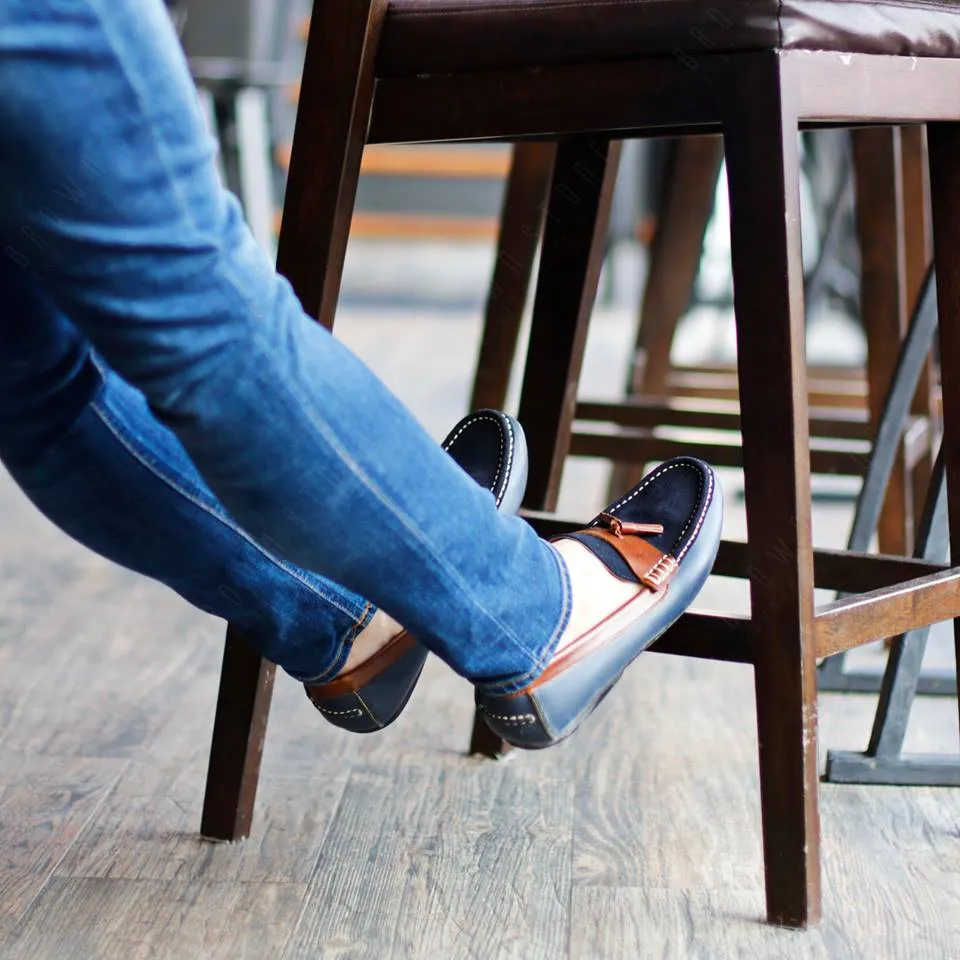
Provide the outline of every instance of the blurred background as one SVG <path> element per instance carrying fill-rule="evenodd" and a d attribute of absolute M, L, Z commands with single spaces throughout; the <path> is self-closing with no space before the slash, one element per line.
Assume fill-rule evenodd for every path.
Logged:
<path fill-rule="evenodd" d="M 372 145 L 365 152 L 341 304 L 348 310 L 368 308 L 444 313 L 452 320 L 481 310 L 490 280 L 505 179 L 510 167 L 511 147 L 505 144 Z M 169 0 L 210 124 L 220 141 L 224 178 L 243 203 L 249 221 L 262 245 L 274 250 L 292 141 L 311 0 Z M 838 221 L 840 238 L 825 274 L 825 290 L 811 315 L 811 361 L 851 365 L 862 363 L 863 343 L 856 324 L 857 260 L 851 193 L 843 188 L 849 163 L 846 135 L 826 132 L 805 135 L 803 180 L 804 258 L 810 269 L 818 263 L 829 221 Z M 634 322 L 643 288 L 647 248 L 653 236 L 667 145 L 661 140 L 626 143 L 611 221 L 607 258 L 600 289 L 599 316 Z M 722 174 L 685 334 L 677 338 L 680 358 L 726 360 L 732 355 L 731 300 L 726 193 Z"/>

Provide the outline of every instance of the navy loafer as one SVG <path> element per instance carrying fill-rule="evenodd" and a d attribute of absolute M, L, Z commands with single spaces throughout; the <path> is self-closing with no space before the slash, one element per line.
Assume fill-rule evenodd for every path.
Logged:
<path fill-rule="evenodd" d="M 316 708 L 334 725 L 356 733 L 375 732 L 389 725 L 400 715 L 410 698 L 422 671 L 428 652 L 414 637 L 404 631 L 395 636 L 376 654 L 353 669 L 325 683 L 304 685 L 307 695 Z M 528 471 L 527 447 L 521 426 L 515 419 L 498 411 L 480 410 L 461 420 L 451 431 L 443 443 L 443 449 L 479 484 L 489 490 L 501 512 L 516 513 L 525 493 Z"/>
<path fill-rule="evenodd" d="M 626 667 L 654 642 L 693 602 L 711 572 L 720 542 L 722 522 L 722 496 L 714 471 L 705 463 L 687 456 L 665 462 L 582 530 L 568 535 L 592 552 L 616 578 L 642 587 L 638 594 L 563 648 L 536 679 L 519 691 L 507 694 L 476 689 L 476 705 L 495 734 L 516 746 L 531 749 L 545 748 L 569 737 L 594 710 L 619 679 Z"/>

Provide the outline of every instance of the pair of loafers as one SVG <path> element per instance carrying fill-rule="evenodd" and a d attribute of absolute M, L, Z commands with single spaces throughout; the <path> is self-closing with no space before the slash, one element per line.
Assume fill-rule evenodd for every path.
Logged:
<path fill-rule="evenodd" d="M 498 687 L 476 686 L 476 708 L 496 735 L 520 748 L 540 749 L 568 738 L 599 704 L 631 663 L 670 627 L 695 599 L 712 569 L 720 541 L 722 522 L 722 498 L 716 475 L 708 465 L 689 456 L 667 460 L 581 530 L 556 539 L 573 539 L 600 560 L 613 577 L 639 588 L 631 599 L 559 650 L 538 677 L 521 690 L 503 694 Z M 391 723 L 402 712 L 418 680 L 428 653 L 404 631 L 369 660 L 326 684 L 307 686 L 307 694 L 320 712 L 336 725 L 355 732 L 373 732 Z M 528 460 L 522 429 L 515 419 L 496 411 L 479 411 L 457 424 L 443 446 L 471 477 L 492 492 L 501 511 L 517 512 L 525 490 Z"/>
<path fill-rule="evenodd" d="M 392 723 L 406 706 L 420 677 L 428 652 L 413 636 L 402 630 L 371 658 L 326 683 L 304 685 L 307 695 L 319 712 L 334 725 L 356 733 L 375 732 Z M 500 512 L 514 515 L 519 509 L 525 492 L 528 472 L 528 456 L 524 433 L 516 420 L 498 411 L 480 410 L 466 417 L 454 426 L 443 443 L 443 448 L 472 479 L 491 493 Z"/>

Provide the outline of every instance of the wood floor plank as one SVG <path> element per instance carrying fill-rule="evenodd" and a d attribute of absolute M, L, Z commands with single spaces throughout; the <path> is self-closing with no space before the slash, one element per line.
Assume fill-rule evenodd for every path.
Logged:
<path fill-rule="evenodd" d="M 652 887 L 574 887 L 571 914 L 571 960 L 646 960 L 712 960 L 729 957 L 739 960 L 860 960 L 867 957 L 882 957 L 886 960 L 956 960 L 960 946 L 960 891 L 954 866 L 949 870 L 931 869 L 921 855 L 895 871 L 881 844 L 880 852 L 842 861 L 839 857 L 826 859 L 825 918 L 821 928 L 801 931 L 775 929 L 765 923 L 762 889 L 663 889 Z M 869 843 L 857 848 L 870 851 Z"/>
<path fill-rule="evenodd" d="M 71 634 L 80 646 L 70 655 L 50 655 L 43 671 L 34 670 L 36 682 L 18 697 L 7 719 L 4 740 L 16 739 L 19 749 L 55 756 L 131 757 L 143 754 L 170 719 L 180 714 L 179 704 L 187 687 L 206 671 L 210 674 L 218 658 L 213 620 L 191 610 L 158 585 L 122 572 L 115 574 L 113 592 L 101 601 L 60 605 L 75 617 Z M 15 647 L 20 643 L 15 639 L 8 642 Z"/>
<path fill-rule="evenodd" d="M 802 932 L 774 928 L 763 923 L 763 898 L 760 890 L 684 890 L 680 889 L 575 887 L 572 900 L 570 960 L 734 960 L 854 960 L 853 956 L 834 955 L 827 950 L 819 931 Z"/>
<path fill-rule="evenodd" d="M 752 712 L 752 678 L 750 669 L 728 664 L 701 664 L 651 656 L 637 661 L 580 735 L 576 756 L 577 805 L 573 869 L 575 885 L 749 889 L 761 883 L 758 775 L 752 748 L 756 737 Z"/>
<path fill-rule="evenodd" d="M 101 804 L 125 768 L 127 762 L 114 760 L 82 760 L 62 761 L 51 758 L 22 756 L 3 751 L 0 755 L 0 849 L 0 921 L 8 924 L 18 918 L 37 894 Z"/>
<path fill-rule="evenodd" d="M 239 844 L 214 844 L 200 839 L 198 829 L 206 767 L 161 767 L 141 763 L 129 769 L 87 826 L 80 844 L 74 845 L 54 871 L 56 876 L 112 879 L 221 882 L 236 881 L 263 883 L 307 883 L 346 782 L 346 771 L 309 780 L 264 778 L 260 784 L 257 813 L 250 838 Z"/>
<path fill-rule="evenodd" d="M 883 956 L 896 960 L 955 960 L 960 954 L 960 876 L 957 871 L 957 860 L 960 855 L 960 792 L 940 789 L 831 785 L 823 790 L 825 910 L 823 936 L 832 957 L 861 957 L 874 955 L 881 943 Z"/>
<path fill-rule="evenodd" d="M 48 559 L 24 557 L 5 537 L 0 552 L 0 683 L 7 687 L 31 687 L 40 682 L 41 670 L 70 660 L 72 653 L 82 641 L 77 635 L 78 611 L 83 609 L 96 594 L 115 593 L 117 585 L 111 574 L 99 565 L 90 566 L 71 549 L 68 556 L 55 553 Z M 10 553 L 16 553 L 16 563 L 10 562 Z M 30 567 L 31 562 L 38 569 L 34 572 Z"/>
<path fill-rule="evenodd" d="M 566 955 L 573 790 L 570 781 L 543 777 L 534 766 L 508 763 L 453 761 L 445 764 L 361 767 L 353 771 L 308 890 L 301 919 L 284 960 L 330 957 L 385 959 L 398 957 L 554 959 Z"/>
<path fill-rule="evenodd" d="M 26 917 L 0 945 L 0 955 L 6 960 L 209 960 L 276 960 L 291 931 L 304 891 L 300 884 L 192 883 L 60 878 L 51 881 Z"/>

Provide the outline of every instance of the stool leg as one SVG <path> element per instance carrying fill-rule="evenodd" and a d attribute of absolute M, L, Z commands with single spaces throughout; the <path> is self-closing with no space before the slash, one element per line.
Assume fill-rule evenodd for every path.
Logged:
<path fill-rule="evenodd" d="M 306 312 L 330 328 L 334 318 L 362 158 L 373 99 L 375 56 L 388 0 L 352 0 L 348 3 L 316 2 L 311 19 L 278 248 L 277 269 L 289 279 Z"/>
<path fill-rule="evenodd" d="M 501 213 L 499 237 L 493 275 L 485 309 L 485 321 L 470 404 L 470 410 L 485 408 L 503 409 L 505 403 L 535 256 L 541 233 L 557 145 L 550 143 L 528 142 L 515 145 Z"/>
<path fill-rule="evenodd" d="M 530 447 L 530 478 L 524 503 L 527 508 L 553 510 L 555 506 L 564 462 L 568 450 L 584 347 L 604 254 L 609 215 L 621 147 L 619 142 L 584 137 L 558 146 L 546 218 L 536 296 L 519 413 Z M 493 757 L 506 752 L 507 744 L 491 735 L 480 715 L 475 715 L 470 752 Z"/>
<path fill-rule="evenodd" d="M 944 123 L 929 126 L 928 130 L 935 265 L 936 274 L 944 421 L 941 454 L 946 468 L 951 564 L 960 564 L 960 378 L 956 375 L 960 366 L 960 123 Z M 954 630 L 957 660 L 960 665 L 960 619 L 954 619 Z"/>
<path fill-rule="evenodd" d="M 330 328 L 333 321 L 374 89 L 374 58 L 388 0 L 356 0 L 350 3 L 316 3 L 311 21 L 278 250 L 278 269 L 290 281 L 306 312 Z M 262 660 L 230 629 L 227 636 L 201 830 L 204 836 L 230 840 L 241 839 L 249 833 L 273 678 L 273 666 Z"/>
<path fill-rule="evenodd" d="M 227 631 L 214 726 L 201 824 L 201 837 L 220 841 L 235 841 L 249 837 L 274 680 L 275 668 L 252 649 L 234 627 Z"/>
<path fill-rule="evenodd" d="M 853 156 L 856 190 L 856 215 L 861 254 L 860 313 L 867 340 L 868 399 L 872 428 L 876 432 L 906 326 L 903 199 L 900 129 L 896 127 L 876 127 L 853 130 Z M 902 448 L 891 475 L 878 527 L 880 553 L 905 556 L 912 552 L 913 502 Z"/>
<path fill-rule="evenodd" d="M 662 201 L 650 254 L 650 264 L 640 312 L 636 352 L 630 386 L 632 393 L 666 395 L 670 364 L 670 353 L 677 325 L 690 304 L 701 256 L 705 234 L 713 208 L 717 182 L 723 158 L 723 141 L 719 136 L 684 137 L 673 142 L 665 178 Z"/>
<path fill-rule="evenodd" d="M 734 86 L 723 126 L 731 208 L 731 230 L 749 556 L 767 910 L 770 922 L 798 927 L 817 922 L 820 912 L 819 821 L 818 808 L 816 668 L 813 640 L 814 619 L 809 447 L 799 200 L 798 127 L 792 92 L 775 55 L 760 54 L 743 59 L 742 86 Z"/>
<path fill-rule="evenodd" d="M 920 126 L 901 127 L 903 180 L 905 281 L 907 311 L 910 315 L 919 299 L 932 256 L 929 183 L 925 127 Z M 932 358 L 928 358 L 918 386 L 912 413 L 927 420 L 929 432 L 929 447 L 914 466 L 910 480 L 914 501 L 913 517 L 916 523 L 922 517 L 926 494 L 933 468 L 933 454 L 936 429 L 933 398 L 934 376 Z"/>
<path fill-rule="evenodd" d="M 525 507 L 551 511 L 556 505 L 564 461 L 568 452 L 583 353 L 604 255 L 610 209 L 621 148 L 620 142 L 585 137 L 559 146 L 550 192 L 519 415 L 529 439 L 530 471 Z"/>
<path fill-rule="evenodd" d="M 680 138 L 671 143 L 654 237 L 651 245 L 649 267 L 639 316 L 635 351 L 627 387 L 627 395 L 667 396 L 671 348 L 679 321 L 691 303 L 706 231 L 713 208 L 716 185 L 723 158 L 723 143 L 721 137 L 703 136 Z M 611 499 L 643 478 L 645 464 L 639 462 L 614 464 L 608 491 Z"/>

